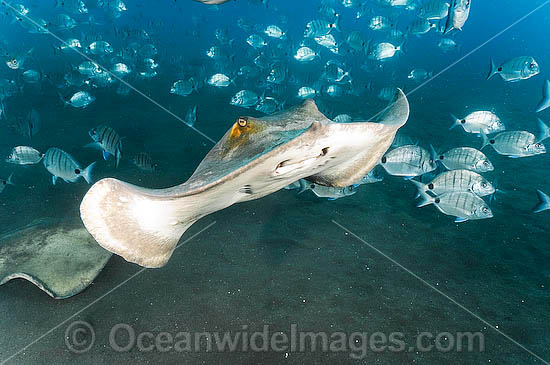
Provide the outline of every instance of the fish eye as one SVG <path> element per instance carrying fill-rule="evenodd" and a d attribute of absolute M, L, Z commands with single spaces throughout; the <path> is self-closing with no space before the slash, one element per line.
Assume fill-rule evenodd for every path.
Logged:
<path fill-rule="evenodd" d="M 488 211 L 489 211 L 487 207 L 483 207 L 482 210 L 483 213 L 488 213 Z"/>
<path fill-rule="evenodd" d="M 485 183 L 483 183 L 481 184 L 482 188 L 486 188 L 487 186 L 487 184 Z"/>
<path fill-rule="evenodd" d="M 541 144 L 540 143 L 536 143 L 535 146 L 535 147 L 540 148 L 541 146 Z"/>
<path fill-rule="evenodd" d="M 485 165 L 489 165 L 489 162 L 487 161 L 483 161 L 484 166 Z"/>
<path fill-rule="evenodd" d="M 18 65 L 16 64 L 18 63 L 16 59 L 14 59 L 10 62 L 14 65 Z"/>
<path fill-rule="evenodd" d="M 80 174 L 80 170 L 79 169 L 76 169 L 74 170 L 75 174 L 78 174 L 76 175 Z"/>
<path fill-rule="evenodd" d="M 247 124 L 247 118 L 243 117 L 239 117 L 237 122 L 240 127 L 245 127 Z"/>
<path fill-rule="evenodd" d="M 9 159 L 12 159 L 12 154 L 10 154 L 6 157 Z"/>

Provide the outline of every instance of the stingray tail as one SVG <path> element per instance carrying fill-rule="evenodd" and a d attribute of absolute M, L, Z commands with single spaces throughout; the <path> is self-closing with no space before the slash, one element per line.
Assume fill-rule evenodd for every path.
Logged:
<path fill-rule="evenodd" d="M 80 206 L 80 214 L 86 228 L 99 244 L 107 250 L 121 256 L 128 261 L 145 267 L 154 268 L 164 266 L 171 256 L 180 238 L 190 225 L 200 218 L 196 212 L 198 207 L 196 198 L 192 196 L 186 197 L 175 197 L 165 195 L 163 189 L 159 190 L 141 188 L 112 178 L 107 178 L 101 180 L 92 186 L 85 196 Z"/>

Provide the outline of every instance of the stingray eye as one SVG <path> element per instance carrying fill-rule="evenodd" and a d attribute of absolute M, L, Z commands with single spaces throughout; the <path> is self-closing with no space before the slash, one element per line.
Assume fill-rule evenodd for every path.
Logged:
<path fill-rule="evenodd" d="M 248 121 L 246 117 L 239 117 L 237 121 L 237 122 L 240 127 L 244 127 L 248 125 L 247 124 Z"/>

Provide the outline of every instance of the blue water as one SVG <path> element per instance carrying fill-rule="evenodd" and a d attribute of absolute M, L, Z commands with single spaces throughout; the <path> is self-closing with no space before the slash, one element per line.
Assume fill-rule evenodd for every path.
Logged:
<path fill-rule="evenodd" d="M 537 201 L 536 188 L 550 193 L 548 155 L 510 159 L 486 148 L 495 170 L 484 175 L 504 191 L 490 205 L 495 218 L 458 224 L 434 207 L 416 208 L 412 183 L 384 174 L 383 182 L 361 186 L 355 195 L 333 201 L 318 198 L 310 192 L 278 191 L 264 198 L 235 205 L 201 219 L 186 232 L 169 263 L 162 268 L 145 270 L 114 255 L 87 290 L 66 300 L 54 300 L 26 280 L 13 280 L 0 287 L 0 362 L 15 363 L 291 363 L 472 364 L 477 363 L 520 364 L 549 362 L 550 212 L 530 213 Z M 194 76 L 197 80 L 221 71 L 234 78 L 240 66 L 249 65 L 258 53 L 245 42 L 250 33 L 261 33 L 266 25 L 277 24 L 286 31 L 289 43 L 288 74 L 297 83 L 285 82 L 278 92 L 268 91 L 287 107 L 301 103 L 295 95 L 299 85 L 311 85 L 319 78 L 328 59 L 341 60 L 353 78 L 354 91 L 334 99 L 323 94 L 315 99 L 329 118 L 345 112 L 357 120 L 369 120 L 387 104 L 376 97 L 381 87 L 392 84 L 408 92 L 411 114 L 402 132 L 426 148 L 432 143 L 441 152 L 457 146 L 480 147 L 482 140 L 457 128 L 450 130 L 450 113 L 463 117 L 474 110 L 491 110 L 499 116 L 509 130 L 537 131 L 536 117 L 550 121 L 550 111 L 534 113 L 550 64 L 550 5 L 544 6 L 508 29 L 514 23 L 546 1 L 474 1 L 463 31 L 451 35 L 461 49 L 444 54 L 436 45 L 442 36 L 433 30 L 423 36 L 408 36 L 403 54 L 368 72 L 360 66 L 367 62 L 364 54 L 347 53 L 336 57 L 323 49 L 321 59 L 304 66 L 292 58 L 308 21 L 321 18 L 317 11 L 320 1 L 268 1 L 267 7 L 254 1 L 236 0 L 214 7 L 188 0 L 168 1 L 126 0 L 127 10 L 117 19 L 88 0 L 89 15 L 80 15 L 55 7 L 53 1 L 21 1 L 34 15 L 47 20 L 66 12 L 79 23 L 73 30 L 54 32 L 64 39 L 76 37 L 85 45 L 100 39 L 111 43 L 116 53 L 135 42 L 156 46 L 157 76 L 147 80 L 131 75 L 124 80 L 162 107 L 133 91 L 126 97 L 115 94 L 118 82 L 108 87 L 67 87 L 62 76 L 85 60 L 79 54 L 52 52 L 60 42 L 50 34 L 32 34 L 5 15 L 0 20 L 0 50 L 9 55 L 34 49 L 24 69 L 35 69 L 48 77 L 37 84 L 24 84 L 21 70 L 12 70 L 0 63 L 0 79 L 14 80 L 21 90 L 4 100 L 7 118 L 0 121 L 0 151 L 3 157 L 16 145 L 29 145 L 43 152 L 53 146 L 64 149 L 84 166 L 98 160 L 93 180 L 111 176 L 143 187 L 162 188 L 185 182 L 214 144 L 162 109 L 183 118 L 189 108 L 197 104 L 196 128 L 216 142 L 243 115 L 263 116 L 261 112 L 229 105 L 232 96 L 242 88 L 263 93 L 265 74 L 252 82 L 236 78 L 235 84 L 221 90 L 202 84 L 197 92 L 185 97 L 168 93 L 174 81 Z M 42 165 L 23 167 L 1 162 L 0 178 L 13 174 L 14 186 L 8 186 L 0 195 L 0 233 L 14 232 L 37 220 L 52 218 L 80 224 L 79 205 L 90 186 L 84 182 L 51 184 L 51 176 Z M 334 340 L 342 332 L 349 343 L 324 350 L 319 346 L 276 347 L 271 344 L 265 349 L 208 350 L 208 340 L 200 339 L 198 349 L 181 349 L 174 338 L 163 341 L 161 333 L 226 333 L 243 336 L 261 330 L 268 325 L 270 340 L 279 331 L 291 336 L 291 328 L 325 334 Z M 368 30 L 368 20 L 375 15 L 395 16 L 400 31 L 416 18 L 413 11 L 380 7 L 367 0 L 363 18 L 355 20 L 357 8 L 347 9 L 337 0 L 333 6 L 341 15 L 342 34 L 333 33 L 342 45 L 348 32 L 360 29 L 368 40 L 382 41 L 386 35 Z M 490 57 L 498 64 L 518 56 L 533 56 L 540 66 L 540 75 L 515 83 L 506 83 L 497 76 L 486 81 Z M 123 162 L 116 169 L 113 160 L 103 161 L 99 151 L 82 148 L 91 141 L 87 130 L 102 123 L 113 127 L 123 139 Z M 110 336 L 118 324 L 131 327 L 136 336 L 146 332 L 144 345 L 117 351 Z M 226 48 L 235 58 L 234 63 L 217 63 L 204 55 L 211 46 L 219 44 L 214 30 L 223 29 L 234 43 Z M 9 127 L 26 116 L 31 107 L 40 112 L 41 130 L 31 139 Z M 58 92 L 66 99 L 77 90 L 89 90 L 97 99 L 84 110 L 62 105 Z M 94 331 L 78 334 L 76 339 L 92 345 L 80 354 L 71 348 L 73 322 L 85 321 Z M 147 152 L 158 166 L 154 174 L 141 171 L 130 162 L 137 152 Z M 484 345 L 475 342 L 472 351 L 458 350 L 455 339 L 463 332 L 478 333 Z M 397 334 L 404 339 L 404 348 L 396 350 L 367 342 Z M 423 68 L 437 75 L 425 85 L 406 79 L 412 68 Z M 151 38 L 146 40 L 120 36 L 121 29 L 145 29 Z M 240 17 L 259 30 L 248 33 L 236 26 Z M 114 337 L 119 345 L 133 342 L 122 330 Z M 421 343 L 435 348 L 421 349 L 416 341 L 421 333 L 429 334 Z M 110 63 L 111 56 L 97 58 L 98 63 Z"/>

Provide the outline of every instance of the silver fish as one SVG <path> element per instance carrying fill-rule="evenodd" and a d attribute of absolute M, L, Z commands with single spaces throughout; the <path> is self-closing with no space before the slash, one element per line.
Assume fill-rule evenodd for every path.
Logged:
<path fill-rule="evenodd" d="M 253 34 L 249 36 L 246 41 L 249 45 L 256 49 L 259 49 L 264 47 L 268 44 L 267 43 L 260 35 L 256 34 Z"/>
<path fill-rule="evenodd" d="M 410 79 L 420 82 L 428 79 L 433 77 L 433 71 L 428 71 L 424 69 L 418 68 L 412 70 L 407 77 Z"/>
<path fill-rule="evenodd" d="M 308 47 L 302 47 L 297 50 L 295 55 L 294 56 L 295 59 L 300 62 L 308 62 L 312 61 L 319 56 L 315 51 Z"/>
<path fill-rule="evenodd" d="M 388 29 L 393 25 L 389 19 L 383 16 L 374 16 L 374 17 L 370 19 L 369 24 L 368 23 L 369 28 L 375 31 L 383 31 Z"/>
<path fill-rule="evenodd" d="M 317 197 L 328 198 L 328 200 L 334 200 L 355 194 L 357 190 L 355 185 L 351 185 L 346 187 L 341 188 L 335 187 L 330 187 L 312 183 L 311 182 L 307 190 L 311 190 Z"/>
<path fill-rule="evenodd" d="M 448 38 L 443 38 L 439 41 L 438 46 L 443 52 L 449 52 L 459 48 L 458 44 L 452 39 Z"/>
<path fill-rule="evenodd" d="M 252 91 L 248 90 L 242 90 L 238 92 L 232 97 L 230 104 L 233 105 L 243 107 L 250 107 L 256 105 L 260 99 L 256 93 Z"/>
<path fill-rule="evenodd" d="M 429 192 L 437 196 L 450 192 L 471 192 L 481 197 L 493 194 L 495 190 L 494 186 L 485 178 L 477 173 L 469 170 L 459 169 L 461 170 L 453 170 L 444 172 L 436 176 L 434 179 L 427 183 L 423 183 L 419 181 L 409 180 L 418 188 L 419 196 L 424 193 Z"/>
<path fill-rule="evenodd" d="M 148 154 L 144 152 L 139 152 L 132 160 L 132 162 L 141 170 L 148 172 L 154 172 L 156 168 L 156 164 L 154 164 L 152 159 Z"/>
<path fill-rule="evenodd" d="M 266 114 L 271 114 L 278 110 L 280 106 L 276 99 L 272 97 L 263 97 L 255 107 L 255 110 L 259 111 Z"/>
<path fill-rule="evenodd" d="M 463 119 L 458 118 L 452 114 L 450 115 L 454 122 L 450 129 L 452 129 L 457 126 L 462 126 L 465 131 L 469 133 L 480 134 L 478 133 L 490 134 L 500 132 L 505 130 L 506 128 L 497 115 L 490 111 L 478 111 L 471 113 Z"/>
<path fill-rule="evenodd" d="M 8 163 L 20 165 L 30 165 L 39 163 L 42 159 L 45 156 L 37 150 L 31 147 L 27 146 L 15 146 L 12 150 L 8 155 L 5 160 Z"/>
<path fill-rule="evenodd" d="M 193 77 L 192 77 L 187 80 L 178 80 L 174 82 L 171 88 L 170 93 L 182 96 L 186 96 L 190 95 L 193 91 L 198 91 L 197 87 L 198 87 Z"/>
<path fill-rule="evenodd" d="M 449 15 L 446 22 L 444 30 L 444 34 L 448 34 L 450 32 L 455 29 L 461 30 L 467 20 L 469 16 L 471 1 L 469 0 L 452 0 L 449 11 Z"/>
<path fill-rule="evenodd" d="M 416 145 L 406 145 L 404 146 L 398 147 L 386 153 L 381 160 L 381 165 L 390 175 L 408 177 L 419 176 L 434 170 L 438 167 L 429 152 L 425 149 Z"/>
<path fill-rule="evenodd" d="M 449 170 L 466 169 L 479 173 L 489 172 L 494 170 L 493 164 L 491 162 L 482 152 L 474 148 L 468 147 L 458 147 L 438 155 L 437 160 L 441 162 L 445 168 Z"/>
<path fill-rule="evenodd" d="M 113 53 L 113 48 L 108 42 L 104 41 L 97 41 L 93 42 L 87 47 L 86 52 L 95 55 L 107 55 Z"/>
<path fill-rule="evenodd" d="M 109 156 L 113 156 L 115 159 L 115 167 L 118 167 L 120 160 L 122 157 L 122 142 L 120 137 L 116 131 L 112 128 L 104 125 L 100 125 L 100 126 L 92 128 L 88 132 L 90 136 L 94 142 L 86 146 L 89 147 L 97 147 L 102 150 L 104 160 L 107 160 Z"/>
<path fill-rule="evenodd" d="M 408 33 L 415 35 L 422 35 L 427 33 L 432 29 L 436 28 L 436 24 L 430 23 L 428 20 L 424 19 L 416 19 L 409 25 L 407 29 Z"/>
<path fill-rule="evenodd" d="M 449 192 L 436 197 L 429 196 L 428 194 L 424 194 L 421 202 L 416 206 L 421 207 L 428 205 L 433 204 L 444 214 L 456 217 L 455 223 L 464 222 L 470 220 L 476 220 L 492 218 L 493 214 L 491 210 L 484 200 L 473 193 L 469 192 Z"/>
<path fill-rule="evenodd" d="M 218 73 L 213 75 L 208 79 L 207 83 L 212 86 L 217 87 L 227 87 L 231 84 L 234 83 L 232 79 L 225 75 L 225 74 Z"/>
<path fill-rule="evenodd" d="M 420 9 L 418 16 L 427 20 L 437 20 L 445 18 L 448 14 L 450 5 L 449 2 L 442 0 L 431 0 L 424 3 Z"/>
<path fill-rule="evenodd" d="M 368 58 L 380 61 L 383 61 L 393 57 L 395 54 L 401 50 L 401 46 L 396 46 L 388 42 L 383 42 L 375 44 L 369 51 L 368 54 Z"/>
<path fill-rule="evenodd" d="M 482 149 L 488 145 L 492 146 L 496 152 L 502 155 L 506 155 L 512 158 L 527 157 L 546 153 L 546 148 L 542 143 L 538 142 L 536 137 L 532 133 L 525 131 L 509 131 L 500 133 L 490 139 L 484 134 L 482 134 L 483 140 Z"/>
<path fill-rule="evenodd" d="M 330 33 L 334 29 L 340 32 L 339 17 L 338 16 L 333 24 L 328 21 L 323 19 L 313 20 L 306 24 L 306 29 L 304 33 L 304 37 L 313 38 L 325 35 Z"/>
<path fill-rule="evenodd" d="M 317 96 L 318 92 L 316 89 L 308 86 L 302 86 L 304 87 L 300 87 L 298 91 L 297 96 L 302 99 L 313 98 L 316 96 Z"/>
<path fill-rule="evenodd" d="M 369 184 L 383 181 L 384 177 L 380 175 L 379 174 L 377 169 L 375 166 L 369 173 L 364 176 L 358 181 L 357 180 L 356 185 Z"/>
<path fill-rule="evenodd" d="M 91 163 L 89 166 L 82 170 L 78 162 L 68 153 L 58 148 L 50 147 L 46 152 L 42 161 L 45 167 L 52 175 L 52 182 L 55 186 L 58 178 L 62 179 L 66 182 L 76 182 L 81 177 L 85 179 L 87 183 L 91 184 L 92 180 L 91 174 L 96 162 Z"/>
<path fill-rule="evenodd" d="M 490 70 L 486 80 L 497 74 L 505 81 L 510 82 L 519 82 L 517 81 L 528 79 L 540 73 L 540 69 L 538 63 L 530 56 L 523 56 L 514 58 L 503 63 L 497 68 L 495 64 L 491 58 L 490 63 Z"/>
<path fill-rule="evenodd" d="M 74 94 L 73 94 L 69 100 L 70 101 L 66 101 L 62 99 L 65 104 L 65 105 L 69 105 L 72 106 L 76 108 L 85 108 L 89 105 L 94 101 L 95 101 L 95 97 L 87 92 L 85 91 L 79 91 Z"/>

